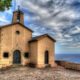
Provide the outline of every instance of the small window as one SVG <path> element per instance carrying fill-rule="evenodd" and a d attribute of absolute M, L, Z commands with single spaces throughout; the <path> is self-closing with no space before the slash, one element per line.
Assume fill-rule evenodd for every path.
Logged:
<path fill-rule="evenodd" d="M 21 31 L 16 31 L 16 35 L 17 33 L 19 36 L 20 32 Z"/>
<path fill-rule="evenodd" d="M 27 58 L 29 58 L 29 53 L 27 51 L 25 54 L 24 52 L 24 57 Z"/>
<path fill-rule="evenodd" d="M 3 56 L 4 58 L 8 58 L 9 57 L 9 53 L 8 52 L 4 52 Z"/>

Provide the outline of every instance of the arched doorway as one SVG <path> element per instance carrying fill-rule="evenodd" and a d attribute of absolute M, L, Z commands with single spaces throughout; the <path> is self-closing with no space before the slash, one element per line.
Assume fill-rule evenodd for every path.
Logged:
<path fill-rule="evenodd" d="M 21 64 L 21 52 L 19 50 L 15 50 L 13 54 L 13 64 Z"/>
<path fill-rule="evenodd" d="M 45 64 L 49 64 L 49 52 L 47 51 L 45 51 Z"/>

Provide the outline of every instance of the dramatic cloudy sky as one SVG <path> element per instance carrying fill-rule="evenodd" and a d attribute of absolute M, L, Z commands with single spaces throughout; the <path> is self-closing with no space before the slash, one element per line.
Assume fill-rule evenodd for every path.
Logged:
<path fill-rule="evenodd" d="M 56 41 L 56 53 L 80 53 L 80 0 L 13 0 L 12 3 L 12 7 L 10 9 L 3 12 L 0 12 L 0 25 L 3 25 L 11 23 L 12 16 L 12 12 L 17 9 L 17 6 L 20 5 L 20 9 L 24 12 L 25 16 L 25 25 L 27 26 L 34 31 L 34 32 L 33 36 L 40 35 L 46 33 L 47 33 L 52 36 L 52 37 L 56 39 L 57 43 Z"/>

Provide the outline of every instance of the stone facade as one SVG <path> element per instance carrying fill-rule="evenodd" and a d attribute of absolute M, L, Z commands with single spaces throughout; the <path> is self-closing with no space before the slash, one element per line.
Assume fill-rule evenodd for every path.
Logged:
<path fill-rule="evenodd" d="M 32 37 L 32 32 L 27 29 L 26 29 L 22 26 L 20 24 L 17 24 L 3 28 L 1 28 L 1 34 L 0 38 L 1 40 L 0 44 L 1 48 L 0 46 L 1 50 L 0 48 L 1 54 L 0 52 L 1 59 L 1 63 L 4 64 L 8 64 L 12 65 L 13 63 L 13 54 L 15 50 L 20 50 L 22 58 L 21 56 L 21 64 L 25 64 L 25 63 L 29 62 L 29 59 L 25 59 L 24 57 L 24 53 L 27 52 L 29 52 L 29 44 L 28 43 L 30 39 L 31 41 Z M 3 56 L 4 52 L 8 52 L 9 54 L 9 58 L 4 58 Z M 20 33 L 21 34 L 17 34 L 16 31 L 19 31 Z"/>
<path fill-rule="evenodd" d="M 9 66 L 14 64 L 15 61 L 20 62 L 20 64 L 24 65 L 28 65 L 26 64 L 32 63 L 36 65 L 37 67 L 41 68 L 47 66 L 45 65 L 49 65 L 53 67 L 55 66 L 54 54 L 55 52 L 55 40 L 50 37 L 49 36 L 49 35 L 44 36 L 44 34 L 41 38 L 41 36 L 37 37 L 33 40 L 32 41 L 33 37 L 32 39 L 32 33 L 33 31 L 24 26 L 24 19 L 23 15 L 24 16 L 22 12 L 19 12 L 19 15 L 18 12 L 19 11 L 15 11 L 13 15 L 13 17 L 12 24 L 4 26 L 0 28 L 0 65 L 1 67 L 5 66 Z M 47 62 L 49 63 L 45 64 L 45 51 L 48 51 L 48 55 L 46 61 L 47 59 Z M 19 53 L 20 51 L 20 55 L 16 55 Z M 17 18 L 17 16 L 19 17 L 21 18 Z M 14 57 L 15 52 L 16 54 Z M 17 58 L 21 57 L 20 58 L 20 59 Z M 17 20 L 18 19 L 20 20 Z"/>
<path fill-rule="evenodd" d="M 49 65 L 52 67 L 55 67 L 55 62 L 54 57 L 55 53 L 54 55 L 55 51 L 55 41 L 54 41 L 47 36 L 49 35 L 44 34 L 46 35 L 41 35 L 44 37 L 40 38 L 42 36 L 39 37 L 40 39 L 30 41 L 30 62 L 36 64 L 37 67 L 41 68 L 46 66 Z M 49 55 L 48 56 L 48 64 L 45 64 L 45 57 L 46 51 L 47 51 Z M 37 56 L 37 57 L 36 58 L 36 56 Z"/>

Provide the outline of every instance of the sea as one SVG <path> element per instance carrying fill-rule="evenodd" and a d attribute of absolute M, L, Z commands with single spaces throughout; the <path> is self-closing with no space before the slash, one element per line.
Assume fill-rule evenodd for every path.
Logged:
<path fill-rule="evenodd" d="M 58 61 L 65 61 L 74 63 L 78 63 L 79 65 L 80 61 L 80 54 L 55 54 L 55 60 Z"/>

